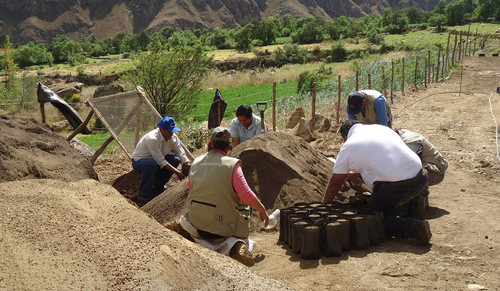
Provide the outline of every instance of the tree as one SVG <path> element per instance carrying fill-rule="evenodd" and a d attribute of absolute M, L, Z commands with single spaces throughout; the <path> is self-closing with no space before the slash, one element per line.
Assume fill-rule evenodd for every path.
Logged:
<path fill-rule="evenodd" d="M 407 15 L 403 13 L 403 11 L 399 9 L 386 9 L 382 18 L 381 19 L 381 25 L 385 31 L 394 34 L 400 34 L 405 33 L 407 29 L 409 24 L 409 19 Z"/>
<path fill-rule="evenodd" d="M 216 27 L 212 33 L 208 38 L 208 45 L 215 47 L 219 49 L 227 48 L 227 38 L 228 40 L 227 32 L 226 30 L 220 27 Z"/>
<path fill-rule="evenodd" d="M 200 46 L 191 47 L 181 46 L 168 51 L 158 49 L 150 52 L 145 52 L 140 54 L 135 64 L 135 71 L 130 77 L 134 83 L 142 86 L 145 90 L 152 103 L 162 116 L 169 115 L 177 116 L 193 108 L 193 103 L 196 103 L 196 96 L 201 87 L 201 83 L 208 74 L 212 62 L 212 58 L 207 56 Z"/>
<path fill-rule="evenodd" d="M 292 33 L 291 37 L 293 42 L 296 43 L 306 44 L 313 43 L 317 43 L 322 41 L 326 32 L 324 28 L 325 20 L 321 18 L 317 17 L 318 18 L 307 18 L 305 24 L 300 21 L 296 22 L 302 24 L 301 28 L 297 28 L 296 32 Z"/>
<path fill-rule="evenodd" d="M 341 36 L 341 33 L 342 29 L 338 24 L 338 23 L 333 20 L 328 20 L 330 21 L 326 21 L 325 26 L 326 31 L 329 35 L 332 40 L 339 40 Z"/>
<path fill-rule="evenodd" d="M 12 49 L 12 44 L 8 35 L 5 37 L 4 44 L 4 61 L 5 79 L 4 84 L 5 82 L 5 88 L 8 90 L 14 87 L 15 87 L 16 79 L 15 75 L 17 68 L 15 63 L 14 60 Z"/>
<path fill-rule="evenodd" d="M 246 24 L 246 25 L 235 30 L 233 37 L 236 43 L 236 45 L 238 49 L 243 51 L 247 51 L 251 50 L 252 45 L 253 33 L 254 25 L 255 24 L 251 23 Z"/>
<path fill-rule="evenodd" d="M 432 26 L 435 26 L 437 32 L 442 32 L 443 30 L 442 26 L 446 24 L 447 23 L 447 19 L 445 15 L 436 13 L 428 19 L 428 23 Z"/>
<path fill-rule="evenodd" d="M 267 45 L 271 44 L 275 41 L 278 34 L 278 32 L 276 24 L 274 20 L 270 18 L 268 19 L 263 19 L 258 25 L 256 33 L 256 39 L 260 40 L 262 44 L 263 45 Z"/>
<path fill-rule="evenodd" d="M 69 39 L 64 35 L 58 35 L 52 40 L 51 47 L 51 51 L 55 61 L 59 63 L 67 62 L 73 65 L 83 62 L 85 58 L 82 54 L 82 48 L 80 43 Z"/>
<path fill-rule="evenodd" d="M 14 57 L 15 61 L 19 66 L 23 68 L 31 65 L 48 63 L 46 55 L 46 50 L 44 46 L 40 44 L 36 46 L 34 42 L 30 41 L 28 44 L 19 46 L 17 52 L 14 53 Z"/>
<path fill-rule="evenodd" d="M 476 6 L 474 0 L 459 0 L 446 5 L 445 11 L 449 26 L 450 25 L 457 25 L 467 23 L 470 19 L 470 15 L 474 10 Z"/>

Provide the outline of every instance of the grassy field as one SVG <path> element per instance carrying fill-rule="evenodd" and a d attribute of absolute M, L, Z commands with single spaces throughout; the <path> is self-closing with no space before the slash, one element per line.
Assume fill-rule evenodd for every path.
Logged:
<path fill-rule="evenodd" d="M 269 118 L 273 93 L 273 81 L 277 84 L 276 96 L 280 123 L 297 107 L 302 105 L 306 110 L 310 109 L 311 94 L 300 95 L 296 94 L 298 77 L 303 72 L 316 70 L 322 65 L 332 69 L 332 76 L 322 84 L 318 84 L 318 102 L 333 102 L 328 100 L 336 91 L 337 76 L 341 75 L 345 86 L 343 94 L 352 89 L 354 72 L 359 69 L 362 74 L 360 82 L 366 82 L 366 74 L 372 72 L 372 86 L 380 86 L 380 66 L 385 66 L 388 78 L 388 72 L 391 61 L 400 59 L 417 52 L 399 50 L 386 54 L 364 54 L 363 57 L 340 63 L 314 63 L 286 65 L 282 67 L 241 71 L 231 74 L 214 70 L 203 84 L 203 91 L 193 102 L 193 111 L 185 116 L 175 116 L 184 127 L 200 123 L 207 120 L 209 109 L 214 97 L 215 89 L 219 89 L 226 101 L 227 107 L 224 117 L 224 122 L 229 122 L 234 116 L 236 108 L 242 104 L 250 104 L 257 115 L 258 113 L 255 103 L 259 101 L 264 101 L 268 102 L 267 118 Z M 38 73 L 41 69 L 45 76 L 75 74 L 80 71 L 90 74 L 100 74 L 107 75 L 125 72 L 133 68 L 133 59 L 123 59 L 121 55 L 112 55 L 96 58 L 90 58 L 77 67 L 61 64 L 50 67 L 31 67 L 31 73 Z M 447 32 L 437 33 L 430 30 L 410 32 L 404 35 L 386 35 L 385 40 L 388 44 L 400 48 L 407 48 L 415 50 L 431 49 L 435 50 L 438 44 L 442 44 L 445 48 L 448 36 Z M 271 52 L 283 46 L 282 42 L 290 40 L 286 38 L 279 40 L 278 44 L 256 48 L 253 52 L 243 53 L 233 50 L 218 50 L 207 53 L 217 60 L 222 60 L 255 57 L 254 52 L 267 50 Z M 79 135 L 80 139 L 96 149 L 109 137 L 109 133 L 99 133 L 88 136 Z M 342 40 L 345 47 L 351 51 L 357 50 L 368 51 L 371 46 L 366 39 L 354 40 Z M 476 23 L 471 25 L 470 31 L 475 33 L 476 29 L 481 33 L 493 33 L 498 29 L 498 25 L 492 24 L 480 24 Z M 329 50 L 334 42 L 328 40 L 318 44 L 300 45 L 305 49 L 312 50 L 316 49 Z M 81 93 L 82 101 L 91 96 L 96 87 L 90 86 Z M 119 150 L 118 146 L 114 140 L 105 153 L 109 154 Z M 447 28 L 451 30 L 468 30 L 468 25 Z M 88 108 L 80 105 L 83 118 L 88 112 Z M 127 89 L 136 87 L 130 84 L 125 84 Z"/>

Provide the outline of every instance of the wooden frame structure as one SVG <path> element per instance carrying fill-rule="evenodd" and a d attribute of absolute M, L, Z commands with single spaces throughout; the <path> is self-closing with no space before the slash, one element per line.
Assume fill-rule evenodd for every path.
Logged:
<path fill-rule="evenodd" d="M 92 108 L 86 119 L 67 139 L 68 142 L 75 137 L 89 122 L 94 112 L 104 125 L 111 135 L 101 146 L 90 159 L 91 164 L 94 164 L 96 160 L 113 140 L 116 140 L 119 145 L 131 159 L 133 154 L 129 152 L 120 140 L 118 136 L 128 123 L 133 116 L 136 115 L 135 142 L 136 146 L 142 136 L 140 132 L 141 126 L 142 104 L 146 105 L 148 109 L 152 112 L 159 122 L 162 117 L 145 96 L 144 94 L 139 91 L 131 91 L 112 95 L 98 98 L 86 99 L 85 104 Z M 134 99 L 135 97 L 137 99 L 137 103 L 135 104 L 130 112 L 114 131 L 97 107 L 98 104 L 112 100 Z M 181 141 L 181 144 L 187 156 L 191 161 L 195 159 L 192 154 Z"/>

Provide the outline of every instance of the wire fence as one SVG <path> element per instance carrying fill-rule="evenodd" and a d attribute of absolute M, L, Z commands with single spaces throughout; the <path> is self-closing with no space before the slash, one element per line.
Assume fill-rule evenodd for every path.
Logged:
<path fill-rule="evenodd" d="M 451 71 L 457 70 L 458 66 L 465 57 L 475 55 L 477 50 L 484 47 L 489 35 L 482 35 L 465 32 L 452 31 L 448 35 L 448 41 L 446 47 L 439 47 L 418 52 L 413 52 L 404 57 L 388 61 L 381 61 L 368 64 L 361 67 L 354 74 L 347 76 L 339 75 L 331 79 L 317 84 L 302 93 L 296 93 L 297 88 L 287 83 L 274 83 L 270 89 L 224 99 L 228 105 L 223 121 L 228 124 L 234 116 L 234 111 L 240 104 L 247 104 L 251 105 L 255 113 L 259 114 L 255 103 L 265 101 L 268 105 L 265 114 L 265 121 L 270 130 L 283 130 L 289 118 L 298 107 L 302 107 L 306 113 L 306 117 L 312 121 L 317 113 L 338 122 L 347 118 L 346 109 L 346 99 L 350 92 L 366 89 L 373 89 L 379 91 L 392 103 L 396 92 L 403 94 L 411 87 L 417 91 L 431 83 L 439 82 L 448 78 Z M 197 113 L 193 113 L 181 116 L 174 113 L 169 115 L 185 123 L 207 121 L 212 103 L 196 103 L 188 104 L 184 103 L 178 106 L 196 108 Z M 0 108 L 12 107 L 33 109 L 37 107 L 37 101 L 13 102 L 0 103 Z M 47 107 L 45 112 L 47 123 L 52 124 L 65 118 L 55 108 Z M 90 110 L 80 103 L 69 103 L 83 115 L 88 114 Z M 106 130 L 103 126 L 95 126 L 90 129 L 97 131 Z M 35 110 L 31 110 L 27 115 L 37 119 Z M 105 106 L 117 106 L 116 111 L 123 106 L 119 104 Z"/>

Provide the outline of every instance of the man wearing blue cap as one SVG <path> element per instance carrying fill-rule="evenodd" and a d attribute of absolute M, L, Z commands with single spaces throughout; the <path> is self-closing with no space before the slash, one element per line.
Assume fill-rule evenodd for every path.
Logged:
<path fill-rule="evenodd" d="M 157 128 L 149 132 L 141 138 L 134 151 L 132 157 L 132 165 L 134 170 L 141 175 L 141 180 L 139 190 L 139 194 L 137 200 L 142 203 L 145 203 L 152 199 L 160 193 L 164 191 L 164 186 L 175 172 L 180 181 L 186 176 L 177 168 L 181 162 L 183 166 L 189 164 L 189 160 L 181 144 L 180 140 L 174 133 L 182 130 L 177 127 L 174 119 L 170 117 L 165 117 L 160 120 Z"/>
<path fill-rule="evenodd" d="M 375 90 L 362 90 L 349 94 L 348 98 L 347 113 L 350 120 L 359 120 L 366 124 L 378 124 L 387 126 L 392 128 L 392 116 L 390 107 L 385 97 L 379 92 Z"/>

